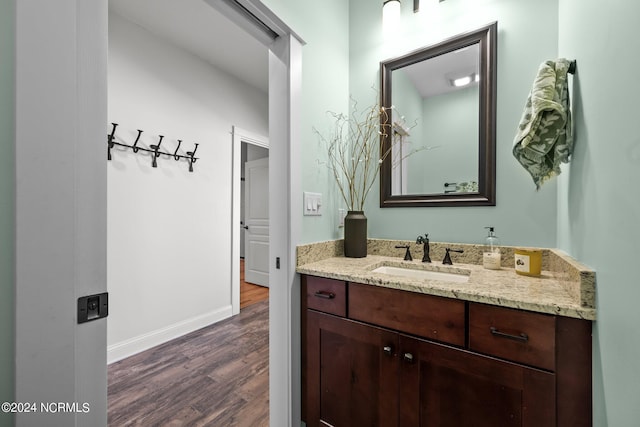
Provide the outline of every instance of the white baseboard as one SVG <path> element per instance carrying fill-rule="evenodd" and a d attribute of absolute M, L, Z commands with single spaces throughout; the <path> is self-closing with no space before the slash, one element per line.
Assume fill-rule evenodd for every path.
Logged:
<path fill-rule="evenodd" d="M 107 347 L 107 363 L 110 364 L 148 349 L 217 322 L 225 319 L 231 317 L 233 308 L 229 305 L 208 313 L 181 321 L 160 329 L 125 340 Z"/>

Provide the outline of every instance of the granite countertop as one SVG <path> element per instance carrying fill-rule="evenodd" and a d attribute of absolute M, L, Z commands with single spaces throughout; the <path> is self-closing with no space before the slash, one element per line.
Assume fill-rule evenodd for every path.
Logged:
<path fill-rule="evenodd" d="M 403 261 L 402 257 L 371 254 L 364 258 L 350 258 L 325 252 L 326 257 L 308 257 L 310 245 L 298 247 L 298 273 L 361 283 L 469 301 L 590 320 L 596 320 L 595 301 L 595 273 L 578 263 L 563 252 L 553 249 L 547 249 L 542 275 L 538 277 L 523 276 L 515 273 L 515 269 L 503 265 L 500 270 L 488 270 L 475 263 L 468 263 L 472 258 L 463 259 L 461 263 L 455 261 L 453 266 L 443 265 L 439 262 L 423 263 L 419 260 Z M 463 283 L 428 279 L 419 279 L 371 272 L 381 266 L 392 266 L 464 274 L 469 276 L 468 281 Z M 375 250 L 376 245 L 393 246 L 398 241 L 378 241 L 373 243 L 374 252 L 382 253 L 386 250 Z M 474 245 L 451 245 L 467 247 L 467 253 L 473 253 Z M 504 251 L 509 258 L 509 248 Z M 319 244 L 327 246 L 327 241 Z M 311 246 L 311 251 L 317 250 Z"/>

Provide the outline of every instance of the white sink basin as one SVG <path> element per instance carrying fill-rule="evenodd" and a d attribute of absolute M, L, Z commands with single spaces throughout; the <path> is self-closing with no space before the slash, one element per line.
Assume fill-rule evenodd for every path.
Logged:
<path fill-rule="evenodd" d="M 410 278 L 421 279 L 445 281 L 464 283 L 468 281 L 469 275 L 454 273 L 443 272 L 424 270 L 397 267 L 387 266 L 382 266 L 371 271 L 374 273 L 379 273 Z"/>

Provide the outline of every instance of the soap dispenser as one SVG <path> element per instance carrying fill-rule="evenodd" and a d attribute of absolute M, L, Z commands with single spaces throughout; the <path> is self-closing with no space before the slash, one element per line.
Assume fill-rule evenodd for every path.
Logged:
<path fill-rule="evenodd" d="M 501 265 L 501 254 L 499 246 L 499 240 L 494 231 L 494 227 L 484 227 L 489 230 L 485 245 L 483 249 L 483 267 L 486 269 L 496 270 L 500 269 Z"/>

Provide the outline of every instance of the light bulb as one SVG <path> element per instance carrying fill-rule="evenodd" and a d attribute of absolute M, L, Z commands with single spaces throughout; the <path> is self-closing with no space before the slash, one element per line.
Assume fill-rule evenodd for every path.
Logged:
<path fill-rule="evenodd" d="M 383 5 L 383 30 L 385 34 L 392 34 L 399 29 L 400 24 L 401 8 L 401 4 L 399 0 L 386 0 Z"/>
<path fill-rule="evenodd" d="M 471 83 L 472 79 L 472 77 L 470 76 L 466 76 L 464 77 L 458 78 L 453 80 L 453 84 L 455 87 L 459 87 L 467 85 Z"/>

